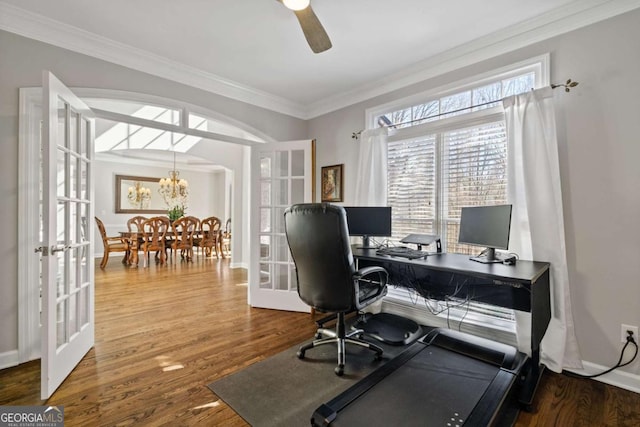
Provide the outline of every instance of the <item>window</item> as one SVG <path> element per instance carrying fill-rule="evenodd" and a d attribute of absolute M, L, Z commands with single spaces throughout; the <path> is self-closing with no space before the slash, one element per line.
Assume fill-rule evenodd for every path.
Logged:
<path fill-rule="evenodd" d="M 502 98 L 527 91 L 536 86 L 537 75 L 535 67 L 528 66 L 468 84 L 464 87 L 445 92 L 401 108 L 385 110 L 374 116 L 374 123 L 385 123 L 397 130 L 388 140 L 388 204 L 393 207 L 393 229 L 392 244 L 411 233 L 437 234 L 441 237 L 444 249 L 448 252 L 471 254 L 480 249 L 457 243 L 461 207 L 500 204 L 506 203 L 507 146 L 504 119 L 500 102 Z"/>
<path fill-rule="evenodd" d="M 518 64 L 451 89 L 413 96 L 394 105 L 387 105 L 368 112 L 368 121 L 371 125 L 384 123 L 395 129 L 388 138 L 388 204 L 393 207 L 391 244 L 396 244 L 406 235 L 412 233 L 436 234 L 441 237 L 443 248 L 446 252 L 476 254 L 481 248 L 457 243 L 458 237 L 461 207 L 500 204 L 506 203 L 507 177 L 507 146 L 504 116 L 500 101 L 504 97 L 520 93 L 548 84 L 544 73 L 546 57 L 532 59 L 528 64 Z M 490 323 L 497 328 L 513 330 L 513 311 L 452 298 L 446 302 L 425 301 L 425 306 L 431 314 L 460 322 L 465 319 L 470 321 L 479 320 L 484 324 Z M 417 304 L 416 295 L 400 288 L 390 290 L 389 295 L 396 299 Z"/>

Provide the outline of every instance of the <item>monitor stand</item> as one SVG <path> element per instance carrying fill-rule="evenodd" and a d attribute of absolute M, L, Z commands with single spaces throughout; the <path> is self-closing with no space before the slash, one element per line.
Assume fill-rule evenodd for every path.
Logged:
<path fill-rule="evenodd" d="M 504 261 L 500 257 L 496 256 L 495 248 L 486 248 L 481 255 L 474 257 L 469 257 L 470 260 L 478 262 L 487 264 L 492 263 L 501 263 Z"/>
<path fill-rule="evenodd" d="M 371 246 L 370 243 L 370 239 L 368 235 L 364 235 L 363 237 L 362 235 L 362 245 L 360 246 L 356 246 L 357 249 L 377 249 L 377 247 L 375 246 Z"/>

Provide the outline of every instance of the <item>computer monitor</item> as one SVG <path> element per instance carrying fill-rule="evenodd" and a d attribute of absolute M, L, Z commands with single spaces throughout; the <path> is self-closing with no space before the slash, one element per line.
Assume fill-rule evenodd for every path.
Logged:
<path fill-rule="evenodd" d="M 509 241 L 512 205 L 496 205 L 492 206 L 485 206 L 463 207 L 461 211 L 460 229 L 458 242 L 478 246 L 482 246 L 488 248 L 479 256 L 469 258 L 475 261 L 486 263 L 502 262 L 502 260 L 496 257 L 495 249 L 508 249 Z"/>
<path fill-rule="evenodd" d="M 392 232 L 391 219 L 392 207 L 374 206 L 358 207 L 344 207 L 346 212 L 349 235 L 362 237 L 362 248 L 375 248 L 370 245 L 370 237 L 390 237 Z"/>

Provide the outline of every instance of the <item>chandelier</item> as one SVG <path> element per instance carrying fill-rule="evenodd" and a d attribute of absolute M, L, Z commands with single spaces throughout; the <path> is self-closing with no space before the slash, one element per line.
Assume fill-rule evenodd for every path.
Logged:
<path fill-rule="evenodd" d="M 148 208 L 151 196 L 151 190 L 145 187 L 137 180 L 134 185 L 128 188 L 128 193 L 127 197 L 130 203 L 134 208 L 139 209 L 144 209 Z"/>
<path fill-rule="evenodd" d="M 169 210 L 177 207 L 185 209 L 188 201 L 188 184 L 187 180 L 179 178 L 179 172 L 176 168 L 175 150 L 173 156 L 173 170 L 169 171 L 169 178 L 161 178 L 159 184 L 160 188 L 158 190 Z"/>

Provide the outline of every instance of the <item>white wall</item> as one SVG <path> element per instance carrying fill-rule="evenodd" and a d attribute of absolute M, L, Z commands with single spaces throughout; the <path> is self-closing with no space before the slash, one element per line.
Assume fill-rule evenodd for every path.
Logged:
<path fill-rule="evenodd" d="M 640 51 L 634 42 L 640 39 L 640 9 L 447 74 L 312 120 L 308 123 L 310 136 L 317 139 L 318 174 L 321 166 L 344 163 L 345 204 L 353 201 L 356 177 L 358 143 L 351 139 L 351 133 L 365 127 L 365 109 L 431 89 L 545 53 L 550 52 L 552 61 L 551 78 L 552 82 L 564 82 L 568 77 L 581 83 L 570 93 L 556 92 L 559 145 L 567 250 L 576 333 L 583 360 L 602 366 L 612 366 L 618 359 L 622 345 L 620 341 L 620 324 L 640 325 L 640 168 L 637 164 L 640 160 Z M 621 370 L 635 374 L 640 373 L 640 359 Z"/>

